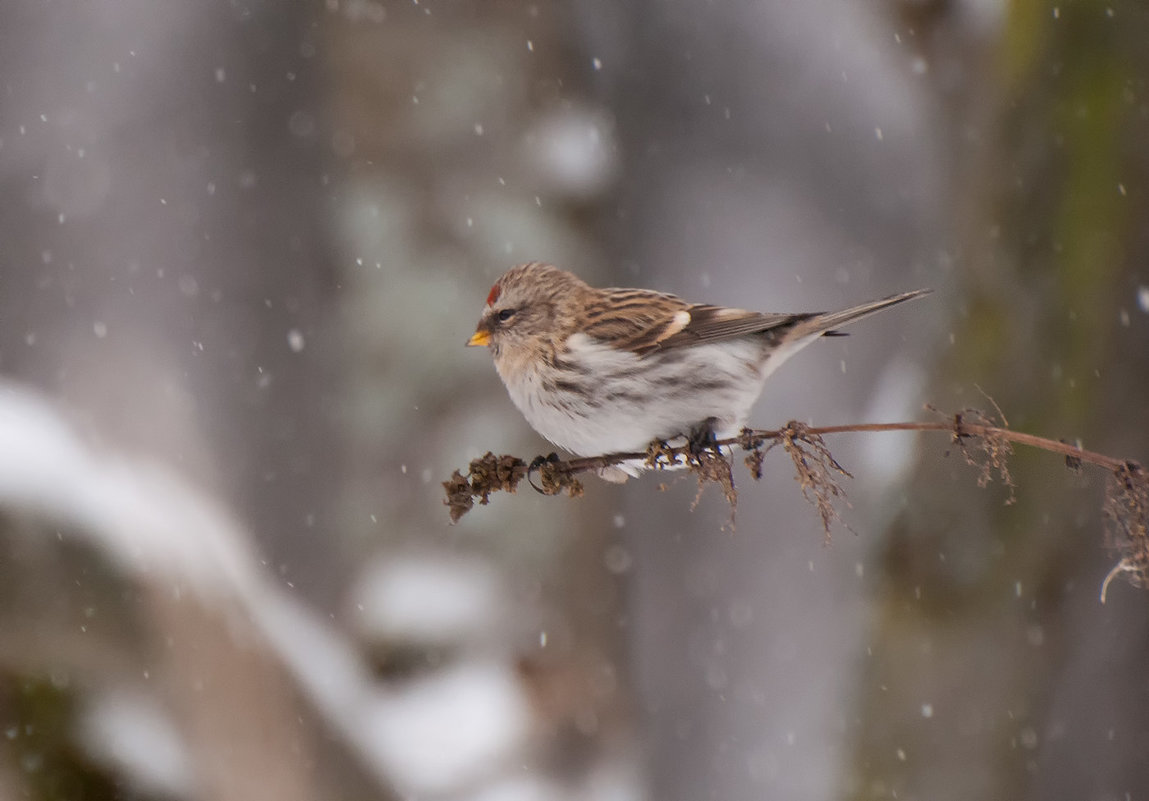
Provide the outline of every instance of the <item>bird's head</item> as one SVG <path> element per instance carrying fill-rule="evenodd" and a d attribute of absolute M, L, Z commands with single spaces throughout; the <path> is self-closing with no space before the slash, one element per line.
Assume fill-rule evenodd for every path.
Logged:
<path fill-rule="evenodd" d="M 590 288 L 574 275 L 544 263 L 532 262 L 513 267 L 499 278 L 488 293 L 487 302 L 475 332 L 467 342 L 467 346 L 488 346 L 497 360 L 506 359 L 516 362 L 529 355 L 550 352 L 568 335 L 583 296 Z"/>

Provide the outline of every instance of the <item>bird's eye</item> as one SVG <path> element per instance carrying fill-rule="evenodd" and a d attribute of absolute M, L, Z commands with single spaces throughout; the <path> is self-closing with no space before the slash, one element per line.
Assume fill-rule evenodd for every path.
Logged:
<path fill-rule="evenodd" d="M 515 315 L 515 309 L 506 308 L 499 311 L 496 315 L 497 320 L 500 322 L 505 322 Z"/>

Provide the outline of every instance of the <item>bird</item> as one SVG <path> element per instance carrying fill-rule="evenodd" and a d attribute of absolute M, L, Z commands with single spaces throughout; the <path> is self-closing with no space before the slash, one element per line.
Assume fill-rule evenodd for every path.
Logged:
<path fill-rule="evenodd" d="M 466 345 L 487 347 L 512 401 L 538 434 L 576 457 L 646 451 L 655 441 L 677 444 L 734 437 L 742 431 L 768 377 L 786 360 L 819 337 L 838 334 L 839 327 L 931 292 L 927 288 L 906 292 L 832 312 L 782 313 L 760 312 L 686 301 L 674 295 L 646 289 L 592 287 L 572 273 L 535 260 L 511 267 L 492 285 L 475 331 Z M 644 471 L 644 460 L 632 460 L 597 471 L 607 481 L 621 482 Z"/>

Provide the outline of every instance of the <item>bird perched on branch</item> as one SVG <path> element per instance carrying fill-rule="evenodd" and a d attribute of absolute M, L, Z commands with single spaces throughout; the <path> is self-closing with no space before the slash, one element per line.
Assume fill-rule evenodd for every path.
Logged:
<path fill-rule="evenodd" d="M 643 451 L 654 441 L 720 439 L 738 435 L 768 376 L 791 356 L 818 337 L 836 334 L 837 328 L 930 291 L 919 289 L 829 313 L 767 313 L 687 302 L 675 296 L 644 289 L 593 288 L 572 274 L 540 261 L 511 267 L 492 287 L 470 346 L 487 346 L 513 402 L 536 431 L 555 445 L 580 456 Z M 642 462 L 629 462 L 599 471 L 608 480 L 621 481 L 642 471 Z"/>

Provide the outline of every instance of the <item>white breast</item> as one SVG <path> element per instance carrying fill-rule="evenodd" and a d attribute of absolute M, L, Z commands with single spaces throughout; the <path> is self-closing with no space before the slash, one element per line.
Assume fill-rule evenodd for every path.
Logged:
<path fill-rule="evenodd" d="M 778 359 L 764 360 L 766 344 L 756 337 L 655 352 L 643 357 L 608 347 L 581 334 L 570 337 L 567 349 L 558 359 L 559 371 L 535 365 L 518 371 L 513 377 L 500 370 L 512 399 L 534 429 L 558 446 L 581 456 L 623 451 L 642 451 L 654 440 L 667 440 L 686 433 L 707 419 L 715 418 L 715 432 L 719 437 L 735 435 L 745 424 L 769 371 L 782 362 Z"/>

